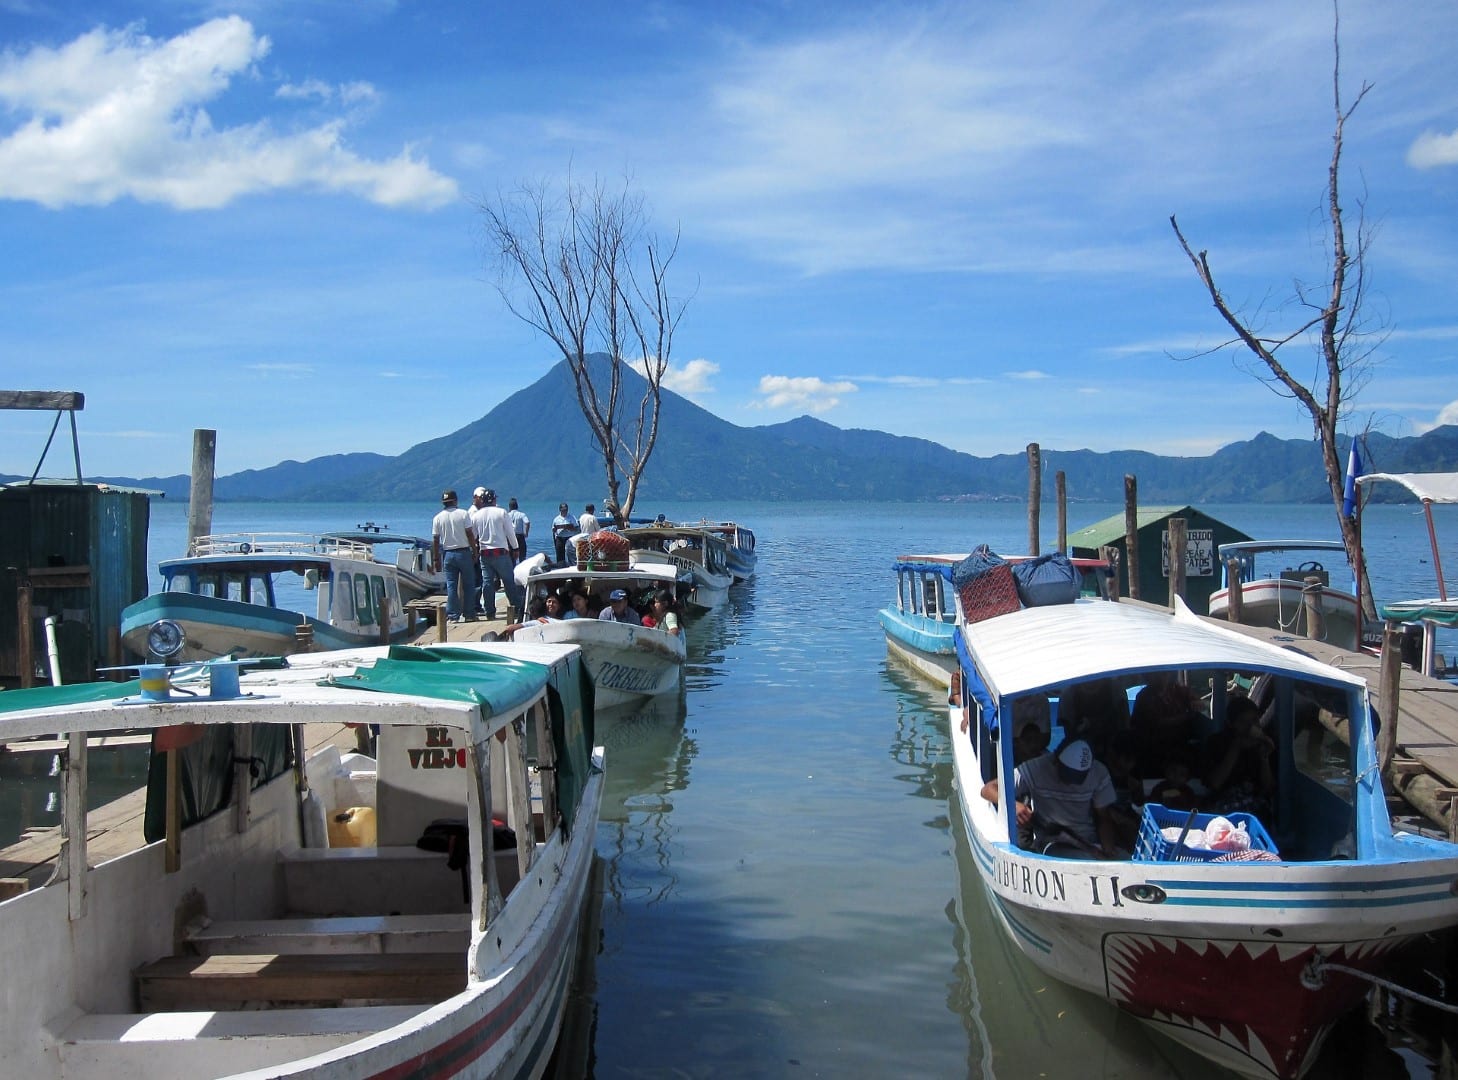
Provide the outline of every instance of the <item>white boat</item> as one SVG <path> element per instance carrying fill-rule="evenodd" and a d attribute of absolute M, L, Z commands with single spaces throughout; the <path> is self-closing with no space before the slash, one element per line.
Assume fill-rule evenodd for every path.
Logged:
<path fill-rule="evenodd" d="M 735 579 L 729 568 L 727 545 L 723 536 L 696 525 L 655 524 L 624 529 L 619 532 L 630 544 L 630 562 L 636 566 L 662 566 L 673 567 L 692 575 L 692 586 L 683 599 L 686 604 L 705 610 L 722 603 Z"/>
<path fill-rule="evenodd" d="M 686 654 L 684 630 L 674 635 L 658 628 L 592 618 L 576 618 L 559 620 L 528 620 L 512 634 L 512 641 L 579 645 L 593 679 L 595 708 L 603 709 L 679 691 L 682 685 L 682 670 Z M 682 579 L 679 569 L 664 564 L 616 570 L 581 570 L 571 567 L 534 572 L 527 580 L 527 602 L 550 591 L 581 590 L 606 605 L 611 592 L 620 588 L 629 593 L 630 602 L 637 602 L 648 593 L 666 590 L 677 596 Z"/>
<path fill-rule="evenodd" d="M 1358 677 L 1179 609 L 1175 614 L 1136 603 L 1081 599 L 1069 605 L 1026 608 L 973 623 L 958 615 L 959 679 L 949 697 L 955 778 L 977 868 L 1001 929 L 1028 959 L 1052 977 L 1097 995 L 1214 1061 L 1248 1077 L 1299 1077 L 1309 1067 L 1329 1029 L 1362 1001 L 1376 979 L 1390 977 L 1402 952 L 1426 934 L 1458 924 L 1458 845 L 1392 828 L 1377 765 L 1367 687 Z M 1171 836 L 1169 811 L 1148 803 L 1132 858 L 1075 858 L 1041 853 L 1019 843 L 1013 798 L 983 799 L 983 785 L 996 778 L 1002 793 L 1015 791 L 1013 720 L 1026 702 L 1053 714 L 1056 750 L 1058 700 L 1076 700 L 1087 683 L 1129 691 L 1162 673 L 1176 673 L 1197 691 L 1208 688 L 1212 727 L 1224 716 L 1229 681 L 1257 679 L 1269 690 L 1277 785 L 1268 820 L 1252 818 L 1249 836 L 1260 853 L 1235 855 L 1179 844 L 1180 826 L 1211 824 L 1210 818 L 1177 814 Z M 1350 747 L 1316 720 L 1318 709 L 1347 718 Z"/>
<path fill-rule="evenodd" d="M 145 641 L 150 627 L 159 620 L 171 620 L 183 627 L 188 642 L 180 659 L 192 661 L 228 656 L 283 656 L 299 650 L 299 627 L 307 626 L 312 649 L 331 650 L 379 644 L 382 606 L 388 605 L 388 639 L 402 642 L 408 634 L 408 619 L 396 566 L 375 560 L 369 543 L 307 534 L 273 533 L 234 533 L 202 536 L 193 541 L 188 556 L 160 561 L 163 588 L 122 610 L 122 642 L 138 656 L 147 656 Z M 300 610 L 311 591 L 315 598 L 313 613 Z"/>
<path fill-rule="evenodd" d="M 0 695 L 0 731 L 5 739 L 66 731 L 73 744 L 65 779 L 65 841 L 55 878 L 0 905 L 0 948 L 17 987 L 0 1016 L 0 1075 L 38 1080 L 157 1080 L 167 1078 L 541 1077 L 553 1049 L 572 972 L 603 787 L 601 747 L 594 750 L 579 652 L 571 648 L 476 644 L 437 649 L 384 648 L 291 657 L 286 667 L 243 669 L 230 660 L 173 668 L 145 666 L 140 680 L 14 691 Z M 86 849 L 85 734 L 119 726 L 152 731 L 158 761 L 148 800 L 165 835 L 121 857 L 89 867 Z M 295 766 L 300 722 L 378 725 L 378 762 L 354 756 L 345 770 L 335 748 Z"/>
<path fill-rule="evenodd" d="M 395 566 L 401 597 L 406 602 L 446 591 L 445 574 L 431 568 L 432 544 L 431 538 L 389 531 L 387 526 L 367 521 L 356 526 L 355 530 L 343 530 L 326 534 L 320 539 L 325 542 L 339 542 L 367 545 L 374 561 Z"/>
<path fill-rule="evenodd" d="M 1313 637 L 1352 651 L 1359 647 L 1359 621 L 1355 579 L 1342 541 L 1285 539 L 1224 544 L 1219 547 L 1222 587 L 1210 594 L 1209 613 L 1214 618 L 1227 618 L 1231 585 L 1228 560 L 1238 558 L 1242 624 L 1267 627 L 1302 637 Z M 1315 597 L 1320 602 L 1321 626 L 1318 634 L 1313 636 L 1308 625 L 1309 605 Z M 1341 567 L 1335 576 L 1328 567 Z"/>
<path fill-rule="evenodd" d="M 1438 670 L 1437 633 L 1439 628 L 1453 629 L 1458 626 L 1458 603 L 1449 597 L 1432 509 L 1434 504 L 1458 504 L 1458 473 L 1435 473 L 1403 474 L 1371 473 L 1355 478 L 1355 485 L 1364 487 L 1383 482 L 1397 483 L 1417 497 L 1422 505 L 1430 543 L 1431 559 L 1435 575 L 1435 596 L 1399 601 L 1378 608 L 1382 618 L 1421 626 L 1423 637 L 1419 667 L 1425 674 L 1452 677 L 1452 672 Z M 1362 501 L 1357 499 L 1358 530 L 1360 535 Z"/>
<path fill-rule="evenodd" d="M 727 565 L 736 583 L 746 582 L 754 576 L 757 558 L 755 535 L 752 530 L 736 522 L 729 521 L 715 522 L 705 520 L 698 522 L 697 527 L 720 536 L 725 540 Z"/>

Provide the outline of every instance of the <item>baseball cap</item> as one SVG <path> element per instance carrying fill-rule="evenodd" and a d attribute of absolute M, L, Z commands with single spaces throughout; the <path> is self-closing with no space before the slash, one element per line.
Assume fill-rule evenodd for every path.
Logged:
<path fill-rule="evenodd" d="M 627 592 L 622 589 L 615 589 L 609 594 L 609 599 L 614 601 L 627 599 Z"/>
<path fill-rule="evenodd" d="M 482 496 L 487 495 L 487 488 L 480 486 L 474 488 L 473 497 Z"/>
<path fill-rule="evenodd" d="M 1076 772 L 1086 772 L 1090 769 L 1093 762 L 1093 753 L 1088 743 L 1081 739 L 1068 743 L 1058 754 L 1058 761 L 1067 768 Z"/>
<path fill-rule="evenodd" d="M 444 503 L 454 502 L 457 501 L 457 495 L 454 489 L 447 489 L 442 493 L 441 500 Z"/>

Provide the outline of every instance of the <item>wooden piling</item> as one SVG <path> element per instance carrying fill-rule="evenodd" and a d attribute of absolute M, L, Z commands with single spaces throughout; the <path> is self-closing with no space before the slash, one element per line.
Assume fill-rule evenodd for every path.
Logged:
<path fill-rule="evenodd" d="M 1324 617 L 1324 588 L 1321 578 L 1314 576 L 1305 577 L 1303 589 L 1303 603 L 1305 614 L 1306 632 L 1305 636 L 1313 640 L 1325 640 L 1326 636 Z"/>
<path fill-rule="evenodd" d="M 213 495 L 215 468 L 216 431 L 207 429 L 194 429 L 194 436 L 188 519 L 188 554 L 192 552 L 192 546 L 197 537 L 211 533 Z"/>
<path fill-rule="evenodd" d="M 1034 556 L 1040 555 L 1041 466 L 1041 458 L 1040 447 L 1036 442 L 1027 445 L 1027 457 L 1029 474 L 1028 501 L 1028 529 L 1029 533 L 1028 554 Z"/>
<path fill-rule="evenodd" d="M 1242 622 L 1243 606 L 1243 583 L 1241 575 L 1241 566 L 1239 557 L 1231 557 L 1226 560 L 1226 579 L 1228 583 L 1226 618 L 1229 622 L 1238 623 Z"/>
<path fill-rule="evenodd" d="M 1183 601 L 1186 595 L 1187 520 L 1182 518 L 1170 518 L 1167 524 L 1169 543 L 1169 594 L 1168 603 L 1174 609 L 1176 595 Z"/>
<path fill-rule="evenodd" d="M 1139 573 L 1140 564 L 1138 548 L 1137 495 L 1137 480 L 1133 474 L 1125 474 L 1125 522 L 1127 594 L 1131 599 L 1140 600 Z"/>
<path fill-rule="evenodd" d="M 1066 553 L 1068 549 L 1067 536 L 1067 511 L 1066 488 L 1066 475 L 1064 471 L 1060 470 L 1055 473 L 1055 493 L 1057 509 L 1057 542 L 1059 551 Z"/>
<path fill-rule="evenodd" d="M 1379 775 L 1385 773 L 1392 759 L 1396 742 L 1400 700 L 1399 694 L 1402 664 L 1402 649 L 1403 631 L 1397 621 L 1389 620 L 1385 623 L 1380 663 L 1380 701 L 1379 708 L 1381 723 L 1377 741 Z"/>
<path fill-rule="evenodd" d="M 28 582 L 17 586 L 17 663 L 19 670 L 20 687 L 29 688 L 34 686 L 34 670 L 32 608 L 32 589 Z"/>

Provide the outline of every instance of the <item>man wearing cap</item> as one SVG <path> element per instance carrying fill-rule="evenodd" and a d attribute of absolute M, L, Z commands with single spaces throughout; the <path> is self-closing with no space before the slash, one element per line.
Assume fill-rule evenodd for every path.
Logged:
<path fill-rule="evenodd" d="M 641 619 L 637 612 L 627 604 L 628 594 L 624 589 L 613 589 L 609 595 L 609 606 L 602 609 L 598 617 L 600 620 L 622 622 L 641 626 Z"/>
<path fill-rule="evenodd" d="M 526 544 L 530 528 L 530 517 L 519 509 L 517 498 L 511 497 L 508 503 L 508 515 L 511 520 L 517 542 L 515 552 L 515 561 L 519 562 L 526 558 Z"/>
<path fill-rule="evenodd" d="M 475 579 L 475 564 L 478 549 L 477 536 L 471 525 L 468 513 L 458 507 L 456 490 L 446 489 L 441 496 L 442 509 L 434 518 L 432 524 L 432 567 L 435 572 L 444 571 L 447 594 L 447 617 L 449 621 L 474 621 L 476 614 L 474 589 Z"/>
<path fill-rule="evenodd" d="M 520 621 L 522 609 L 522 592 L 513 575 L 516 546 L 516 534 L 507 512 L 497 505 L 495 491 L 479 486 L 474 493 L 471 521 L 479 541 L 482 604 L 488 620 L 496 619 L 496 594 L 498 581 L 507 595 L 510 610 L 508 622 Z"/>
<path fill-rule="evenodd" d="M 1095 760 L 1088 742 L 1077 738 L 1063 745 L 1056 754 L 1046 753 L 1019 764 L 1013 773 L 1020 844 L 1044 853 L 1076 858 L 1112 858 L 1120 856 L 1115 825 L 1111 810 L 1117 799 L 1107 767 Z M 999 783 L 995 778 L 983 786 L 981 796 L 996 805 L 1000 801 Z"/>

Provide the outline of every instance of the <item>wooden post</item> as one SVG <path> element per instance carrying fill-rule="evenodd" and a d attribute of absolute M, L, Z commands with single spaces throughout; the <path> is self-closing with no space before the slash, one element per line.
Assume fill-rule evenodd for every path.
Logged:
<path fill-rule="evenodd" d="M 215 465 L 216 431 L 207 429 L 194 429 L 194 436 L 188 519 L 188 554 L 192 551 L 193 542 L 199 537 L 211 533 L 212 511 Z"/>
<path fill-rule="evenodd" d="M 17 587 L 17 661 L 20 684 L 22 688 L 34 687 L 34 670 L 32 608 L 32 588 L 27 582 Z"/>
<path fill-rule="evenodd" d="M 1305 579 L 1303 590 L 1303 602 L 1305 613 L 1306 637 L 1312 640 L 1324 641 L 1326 637 L 1324 618 L 1324 589 L 1320 577 L 1310 576 Z"/>
<path fill-rule="evenodd" d="M 1066 475 L 1064 471 L 1060 470 L 1055 473 L 1055 487 L 1057 510 L 1057 535 L 1058 551 L 1066 553 L 1068 549 L 1067 538 L 1067 512 L 1066 489 Z"/>
<path fill-rule="evenodd" d="M 1140 599 L 1139 574 L 1140 564 L 1138 548 L 1137 493 L 1137 480 L 1133 474 L 1125 474 L 1125 529 L 1126 551 L 1127 595 L 1134 600 Z"/>
<path fill-rule="evenodd" d="M 235 832 L 241 834 L 247 832 L 250 816 L 252 777 L 252 724 L 234 724 L 233 728 L 234 746 L 234 790 Z"/>
<path fill-rule="evenodd" d="M 306 622 L 302 622 L 295 627 L 295 652 L 307 653 L 313 650 L 313 634 L 312 625 Z"/>
<path fill-rule="evenodd" d="M 1402 649 L 1403 631 L 1397 622 L 1388 619 L 1385 625 L 1380 661 L 1380 700 L 1379 708 L 1381 723 L 1377 744 L 1379 775 L 1385 774 L 1394 754 L 1400 703 L 1400 684 L 1402 665 Z"/>
<path fill-rule="evenodd" d="M 63 816 L 65 837 L 60 858 L 67 880 L 69 918 L 75 922 L 86 914 L 87 870 L 87 736 L 85 731 L 73 731 L 67 734 L 68 743 L 63 784 Z"/>
<path fill-rule="evenodd" d="M 390 604 L 388 596 L 381 596 L 379 603 L 379 620 L 378 627 L 380 644 L 389 645 L 391 640 L 390 623 Z"/>
<path fill-rule="evenodd" d="M 1169 543 L 1169 592 L 1168 603 L 1173 611 L 1176 595 L 1184 601 L 1186 593 L 1186 572 L 1187 520 L 1182 518 L 1171 518 L 1167 524 Z"/>
<path fill-rule="evenodd" d="M 165 837 L 164 844 L 165 872 L 170 874 L 179 871 L 181 862 L 180 843 L 181 821 L 180 778 L 180 747 L 165 751 Z"/>
<path fill-rule="evenodd" d="M 1226 579 L 1228 583 L 1227 598 L 1227 621 L 1235 623 L 1242 623 L 1243 605 L 1243 581 L 1241 576 L 1240 561 L 1238 557 L 1227 558 L 1227 574 Z"/>
<path fill-rule="evenodd" d="M 445 605 L 442 604 L 436 607 L 436 619 L 437 641 L 443 643 L 448 640 L 447 627 L 447 614 Z"/>
<path fill-rule="evenodd" d="M 1027 447 L 1027 456 L 1029 473 L 1028 502 L 1028 525 L 1029 533 L 1028 554 L 1034 556 L 1040 555 L 1041 468 L 1040 449 L 1038 443 L 1030 443 Z"/>

